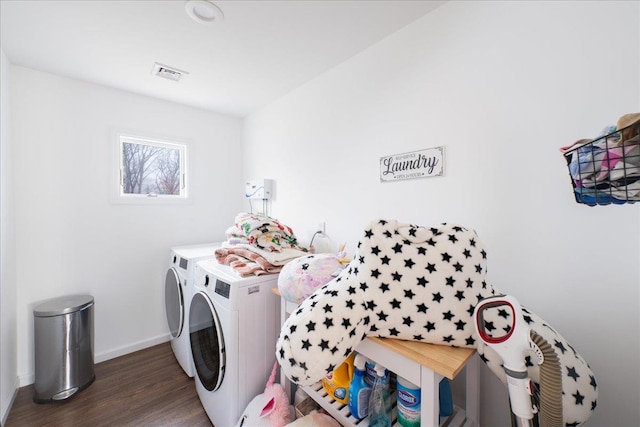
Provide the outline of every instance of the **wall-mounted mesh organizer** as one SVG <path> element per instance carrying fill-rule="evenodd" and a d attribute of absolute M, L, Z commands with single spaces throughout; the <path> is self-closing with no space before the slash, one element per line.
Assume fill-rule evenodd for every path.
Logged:
<path fill-rule="evenodd" d="M 576 201 L 590 206 L 616 204 L 634 203 L 640 200 L 640 114 L 633 114 L 622 117 L 632 118 L 632 124 L 615 130 L 594 140 L 581 140 L 568 147 L 561 149 L 567 162 Z"/>

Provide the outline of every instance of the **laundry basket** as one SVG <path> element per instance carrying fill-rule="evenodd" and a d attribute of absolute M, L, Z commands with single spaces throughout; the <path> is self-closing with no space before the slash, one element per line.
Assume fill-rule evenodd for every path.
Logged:
<path fill-rule="evenodd" d="M 580 140 L 563 153 L 566 159 L 576 202 L 592 206 L 601 205 L 633 203 L 640 200 L 640 121 L 629 126 L 615 130 L 594 140 Z"/>
<path fill-rule="evenodd" d="M 94 298 L 88 295 L 72 295 L 55 298 L 39 304 L 33 309 L 34 319 L 34 340 L 35 362 L 34 403 L 45 403 L 67 399 L 89 386 L 95 380 L 94 365 L 94 339 L 93 335 L 94 323 Z"/>

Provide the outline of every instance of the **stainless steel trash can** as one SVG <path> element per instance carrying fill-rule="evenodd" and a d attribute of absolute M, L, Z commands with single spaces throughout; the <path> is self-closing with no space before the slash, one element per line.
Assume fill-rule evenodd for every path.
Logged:
<path fill-rule="evenodd" d="M 35 363 L 34 403 L 46 403 L 66 399 L 89 386 L 95 380 L 94 365 L 94 298 L 89 295 L 72 295 L 55 298 L 34 306 L 34 341 Z"/>

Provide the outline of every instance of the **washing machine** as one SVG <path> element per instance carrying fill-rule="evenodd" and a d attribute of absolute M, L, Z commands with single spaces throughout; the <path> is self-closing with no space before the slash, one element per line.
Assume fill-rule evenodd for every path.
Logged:
<path fill-rule="evenodd" d="M 171 247 L 169 267 L 165 279 L 165 309 L 168 326 L 171 334 L 171 346 L 178 362 L 188 376 L 192 377 L 196 374 L 191 354 L 188 328 L 189 308 L 193 292 L 193 280 L 196 262 L 205 259 L 214 259 L 214 249 L 221 247 L 221 243 L 212 243 L 198 245 Z"/>
<path fill-rule="evenodd" d="M 263 392 L 275 361 L 275 347 L 280 328 L 280 299 L 273 291 L 277 286 L 277 274 L 257 276 L 242 278 L 229 267 L 218 263 L 214 260 L 204 260 L 196 263 L 195 282 L 195 292 L 191 302 L 189 322 L 191 349 L 195 367 L 196 391 L 211 422 L 217 427 L 234 426 L 253 397 Z"/>

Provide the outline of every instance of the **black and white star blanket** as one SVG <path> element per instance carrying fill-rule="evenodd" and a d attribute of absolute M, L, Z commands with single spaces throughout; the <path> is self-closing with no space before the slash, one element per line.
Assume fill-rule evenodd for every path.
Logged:
<path fill-rule="evenodd" d="M 288 379 L 300 385 L 310 385 L 319 381 L 343 362 L 367 336 L 387 337 L 445 345 L 477 348 L 482 360 L 506 383 L 501 357 L 478 339 L 473 322 L 474 307 L 483 299 L 501 293 L 486 282 L 487 254 L 475 231 L 458 225 L 442 224 L 436 227 L 419 226 L 381 219 L 370 223 L 358 245 L 354 259 L 340 275 L 317 290 L 299 305 L 283 325 L 276 347 L 276 356 Z M 597 391 L 595 377 L 586 363 L 565 340 L 536 315 L 523 308 L 528 326 L 556 347 L 563 373 L 563 417 L 566 425 L 579 425 L 588 419 L 596 405 Z M 539 382 L 539 368 L 528 360 L 529 372 L 534 383 Z"/>

